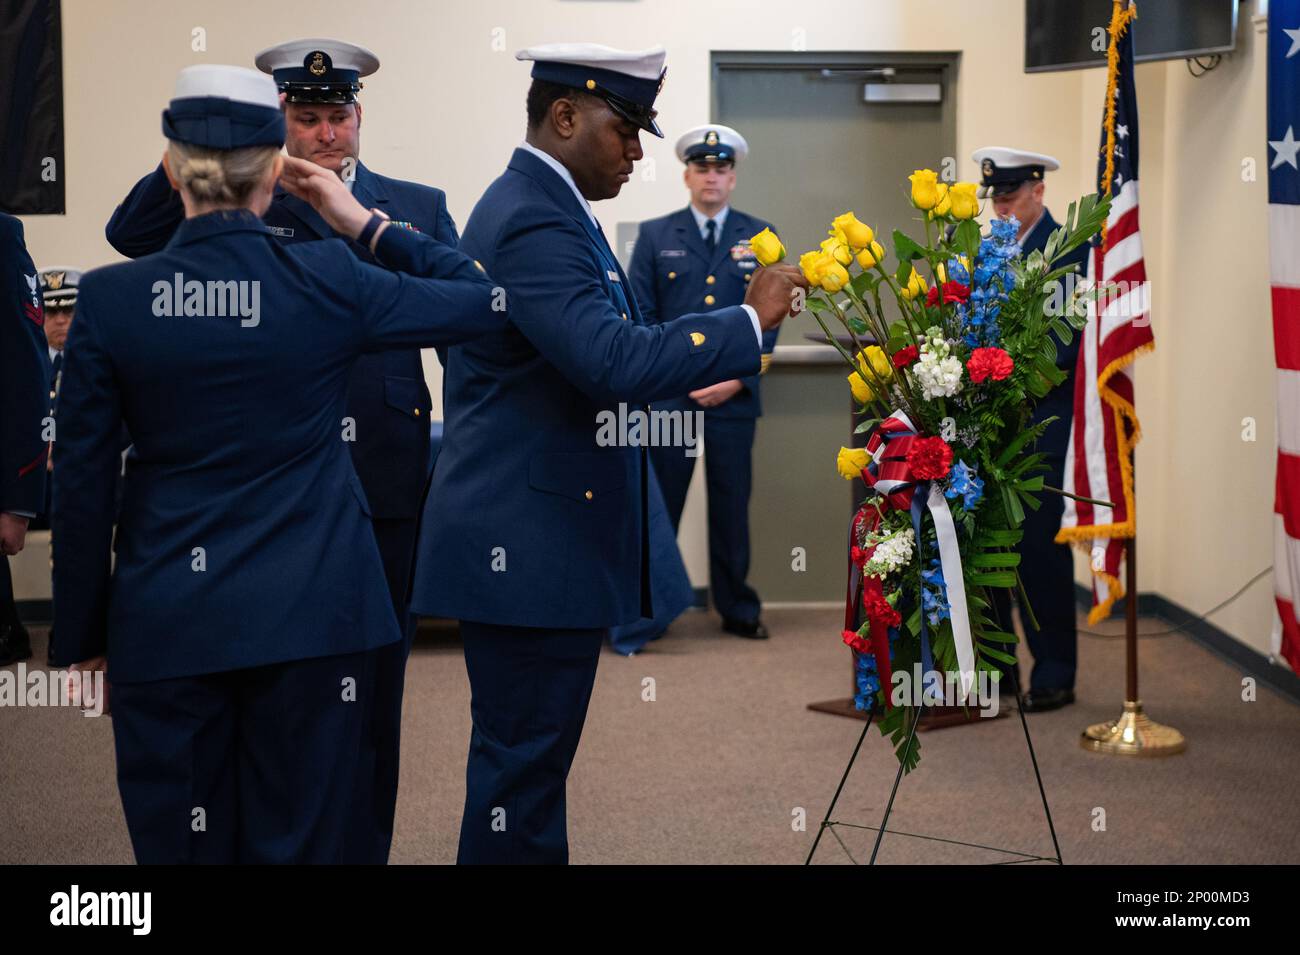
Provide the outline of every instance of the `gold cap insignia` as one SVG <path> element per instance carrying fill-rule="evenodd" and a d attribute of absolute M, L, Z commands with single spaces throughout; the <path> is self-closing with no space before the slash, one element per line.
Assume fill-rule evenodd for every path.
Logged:
<path fill-rule="evenodd" d="M 592 79 L 588 79 L 586 82 L 586 88 L 589 90 L 595 90 L 597 83 Z"/>
<path fill-rule="evenodd" d="M 706 134 L 705 139 L 705 144 L 709 146 L 717 146 L 719 139 L 717 132 L 713 130 L 709 130 Z"/>
<path fill-rule="evenodd" d="M 992 160 L 987 158 L 982 161 L 981 169 L 984 176 L 991 176 L 994 170 L 994 164 Z"/>
<path fill-rule="evenodd" d="M 64 272 L 51 272 L 46 274 L 46 283 L 49 290 L 58 290 L 62 289 L 66 277 Z"/>
<path fill-rule="evenodd" d="M 315 76 L 321 76 L 325 74 L 327 69 L 324 59 L 324 54 L 320 51 L 315 51 L 311 56 L 311 60 L 308 66 L 309 72 Z"/>
<path fill-rule="evenodd" d="M 690 338 L 695 346 L 700 346 L 706 341 L 706 337 L 704 334 L 697 332 L 690 332 Z"/>

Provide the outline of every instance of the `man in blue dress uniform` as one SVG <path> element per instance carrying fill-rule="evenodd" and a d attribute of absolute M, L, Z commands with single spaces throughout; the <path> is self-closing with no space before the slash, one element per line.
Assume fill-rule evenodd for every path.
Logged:
<path fill-rule="evenodd" d="M 516 57 L 533 61 L 526 139 L 478 203 L 466 227 L 461 249 L 481 263 L 505 291 L 507 328 L 472 345 L 449 349 L 446 381 L 447 423 L 421 534 L 412 603 L 414 612 L 460 619 L 472 696 L 473 721 L 459 862 L 567 862 L 565 787 L 590 698 L 602 641 L 610 627 L 651 615 L 645 444 L 600 438 L 601 422 L 647 403 L 759 372 L 762 332 L 780 323 L 803 279 L 791 266 L 765 269 L 751 281 L 746 304 L 654 325 L 644 323 L 627 280 L 588 203 L 617 195 L 641 156 L 640 131 L 660 135 L 653 105 L 664 75 L 662 48 L 630 53 L 592 44 L 554 44 L 521 51 Z"/>
<path fill-rule="evenodd" d="M 685 313 L 730 308 L 741 302 L 758 264 L 748 240 L 771 224 L 730 207 L 729 200 L 736 183 L 736 167 L 747 157 L 747 143 L 738 131 L 716 123 L 686 131 L 676 143 L 676 155 L 685 165 L 684 180 L 691 197 L 687 208 L 641 224 L 629 272 L 642 316 L 650 324 L 675 320 Z M 710 584 L 714 606 L 721 616 L 723 630 L 742 637 L 764 639 L 769 633 L 760 620 L 761 599 L 747 581 L 750 559 L 748 510 L 752 483 L 752 451 L 757 419 L 761 414 L 759 376 L 767 369 L 777 336 L 776 328 L 764 333 L 760 372 L 720 382 L 658 404 L 655 408 L 693 413 L 703 410 L 708 511 Z M 675 448 L 655 447 L 650 453 L 674 529 L 678 529 L 696 459 Z"/>
<path fill-rule="evenodd" d="M 1021 707 L 1028 712 L 1053 710 L 1073 702 L 1077 652 L 1077 640 L 1073 561 L 1069 546 L 1055 543 L 1063 511 L 1063 497 L 1045 492 L 1038 510 L 1027 510 L 1022 529 L 1020 576 L 1039 627 L 1034 627 L 1022 606 L 1021 621 L 1034 662 L 1029 689 L 1024 694 Z M 1051 156 L 1016 148 L 987 147 L 974 151 L 972 158 L 981 165 L 981 198 L 991 196 L 994 214 L 1001 218 L 1015 217 L 1020 223 L 1018 239 L 1023 254 L 1044 250 L 1051 233 L 1059 227 L 1044 203 L 1045 173 L 1059 168 L 1059 162 Z M 1076 334 L 1068 346 L 1057 339 L 1057 365 L 1068 377 L 1036 405 L 1032 420 L 1036 423 L 1055 417 L 1035 446 L 1051 469 L 1042 476 L 1045 484 L 1062 488 L 1064 461 L 1073 413 L 1074 375 L 1080 338 Z M 1011 629 L 1010 591 L 994 589 L 995 608 L 1005 630 Z M 1082 271 L 1090 247 L 1086 243 L 1057 261 L 1057 266 L 1071 264 Z"/>
<path fill-rule="evenodd" d="M 373 697 L 382 648 L 403 643 L 371 522 L 371 505 L 343 440 L 352 368 L 361 355 L 389 348 L 450 346 L 505 326 L 491 306 L 493 286 L 480 267 L 450 247 L 366 210 L 330 170 L 279 154 L 286 124 L 274 82 L 251 69 L 204 65 L 183 70 L 162 126 L 171 141 L 164 170 L 182 189 L 187 215 L 162 252 L 85 274 L 66 353 L 54 479 L 56 662 L 106 670 L 111 681 L 119 786 L 138 861 L 289 862 L 366 861 L 363 834 L 372 837 Z M 316 209 L 339 239 L 285 245 L 262 222 L 282 161 L 284 182 Z M 115 540 L 112 492 L 121 422 L 128 424 L 135 446 Z M 358 261 L 357 246 L 394 271 Z"/>
<path fill-rule="evenodd" d="M 418 349 L 406 348 L 366 355 L 356 363 L 349 381 L 348 416 L 355 424 L 348 438 L 353 461 L 367 495 L 392 602 L 406 636 L 401 645 L 385 649 L 379 662 L 378 685 L 383 688 L 374 724 L 376 783 L 372 861 L 385 862 L 390 847 L 397 789 L 401 712 L 405 667 L 415 627 L 406 606 L 420 509 L 429 474 L 431 404 Z M 255 65 L 272 75 L 283 96 L 287 125 L 286 152 L 336 172 L 363 206 L 382 210 L 395 222 L 455 247 L 459 239 L 442 190 L 377 174 L 359 161 L 361 78 L 378 70 L 379 58 L 361 46 L 332 39 L 305 39 L 285 42 L 258 53 Z M 131 258 L 156 251 L 167 242 L 184 215 L 180 202 L 160 168 L 139 182 L 116 211 L 106 229 L 110 244 Z M 279 241 L 288 244 L 339 237 L 309 204 L 279 187 L 263 219 Z M 375 262 L 367 249 L 354 243 L 350 249 L 364 262 Z"/>
<path fill-rule="evenodd" d="M 29 521 L 44 510 L 47 445 L 43 422 L 48 412 L 49 366 L 43 329 L 44 317 L 36 270 L 26 249 L 21 220 L 0 212 L 0 666 L 27 659 L 31 654 L 29 634 L 18 618 L 8 558 L 24 548 Z"/>

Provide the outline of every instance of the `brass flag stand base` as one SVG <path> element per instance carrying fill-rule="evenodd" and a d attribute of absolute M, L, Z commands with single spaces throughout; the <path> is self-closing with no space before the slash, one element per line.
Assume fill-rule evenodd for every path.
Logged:
<path fill-rule="evenodd" d="M 1182 734 L 1175 728 L 1154 722 L 1144 713 L 1141 701 L 1125 701 L 1123 714 L 1119 719 L 1091 725 L 1083 733 L 1080 740 L 1081 747 L 1091 751 L 1116 755 L 1153 757 L 1174 755 L 1185 751 L 1186 742 Z"/>

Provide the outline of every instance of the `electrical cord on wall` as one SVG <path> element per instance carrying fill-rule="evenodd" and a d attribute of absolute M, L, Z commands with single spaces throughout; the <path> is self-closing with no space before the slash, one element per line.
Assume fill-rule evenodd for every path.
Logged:
<path fill-rule="evenodd" d="M 1211 609 L 1179 626 L 1163 630 L 1143 632 L 1138 632 L 1137 637 L 1165 636 L 1177 633 L 1198 622 L 1206 621 L 1210 616 L 1227 606 L 1238 598 L 1255 583 L 1273 570 L 1272 564 L 1253 577 L 1229 597 Z M 1107 637 L 1113 638 L 1119 634 L 1080 629 L 1078 633 L 1090 636 Z"/>

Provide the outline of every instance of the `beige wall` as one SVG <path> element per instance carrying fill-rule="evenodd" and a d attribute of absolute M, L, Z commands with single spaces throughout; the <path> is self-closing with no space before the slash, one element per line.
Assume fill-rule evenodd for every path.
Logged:
<path fill-rule="evenodd" d="M 249 63 L 258 48 L 302 35 L 339 35 L 373 48 L 385 63 L 364 91 L 363 160 L 383 173 L 442 186 L 459 225 L 522 137 L 528 66 L 513 59 L 515 49 L 539 42 L 582 39 L 631 48 L 661 42 L 668 48 L 669 76 L 658 105 L 667 140 L 646 139 L 646 162 L 622 196 L 595 207 L 605 226 L 661 214 L 685 202 L 672 143 L 679 131 L 708 120 L 710 50 L 961 51 L 957 132 L 959 175 L 975 176 L 970 150 L 986 144 L 1021 145 L 1060 156 L 1065 167 L 1049 181 L 1049 201 L 1060 216 L 1069 198 L 1092 188 L 1103 78 L 1099 70 L 1026 76 L 1022 70 L 1023 0 L 992 0 L 976 5 L 956 0 L 716 0 L 502 0 L 474 3 L 384 0 L 370 4 L 316 2 L 310 22 L 296 16 L 302 6 L 265 0 L 64 0 L 67 216 L 26 218 L 29 244 L 37 261 L 96 265 L 116 259 L 101 231 L 116 202 L 162 151 L 157 119 L 178 68 L 197 62 Z M 1246 46 L 1209 76 L 1193 81 L 1181 62 L 1140 67 L 1144 229 L 1154 290 L 1158 352 L 1140 365 L 1137 388 L 1147 436 L 1138 457 L 1142 589 L 1159 591 L 1193 610 L 1207 609 L 1269 563 L 1273 402 L 1267 292 L 1263 122 L 1263 65 L 1246 15 L 1241 38 Z M 1267 581 L 1215 620 L 1256 649 L 1265 649 L 1270 622 Z M 697 585 L 707 579 L 702 506 L 693 499 L 683 526 L 683 548 Z M 1242 157 L 1254 155 L 1261 162 L 1261 182 L 1243 184 L 1238 172 Z M 1223 282 L 1192 284 L 1193 277 L 1222 256 Z M 1257 418 L 1260 441 L 1240 442 L 1240 419 Z M 206 29 L 207 52 L 191 51 L 191 30 Z M 439 394 L 440 372 L 431 354 L 426 364 L 433 394 Z M 1237 329 L 1232 350 L 1223 347 L 1219 328 Z M 1243 239 L 1258 251 L 1237 252 Z"/>

